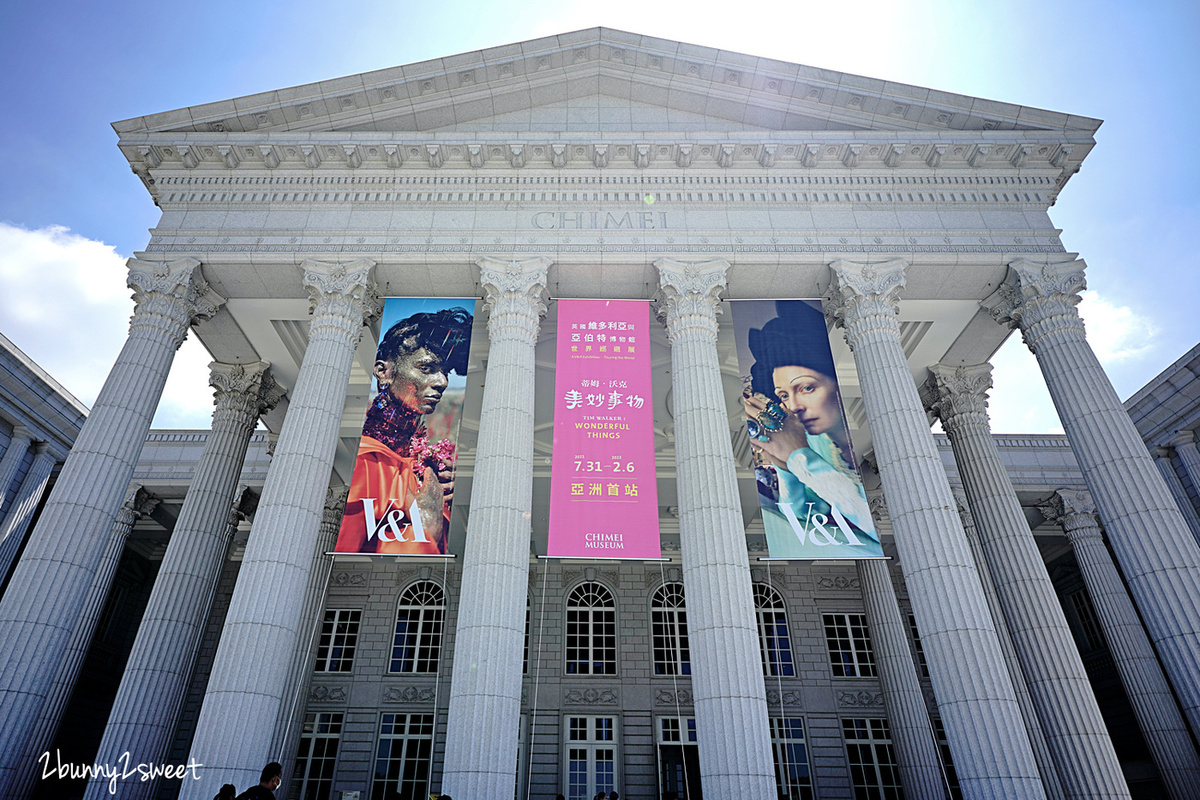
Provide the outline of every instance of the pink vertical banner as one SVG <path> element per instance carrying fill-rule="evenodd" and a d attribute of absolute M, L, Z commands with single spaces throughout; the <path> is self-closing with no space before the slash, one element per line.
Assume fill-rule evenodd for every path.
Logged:
<path fill-rule="evenodd" d="M 629 300 L 563 300 L 558 300 L 557 349 L 548 556 L 626 559 L 656 559 L 661 556 L 653 440 L 653 412 L 649 331 L 649 302 Z"/>

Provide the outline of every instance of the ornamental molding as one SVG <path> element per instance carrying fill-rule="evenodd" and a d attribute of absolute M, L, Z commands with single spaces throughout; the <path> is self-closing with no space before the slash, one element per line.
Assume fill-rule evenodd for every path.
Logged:
<path fill-rule="evenodd" d="M 334 587 L 353 588 L 365 587 L 367 584 L 367 578 L 364 573 L 356 572 L 339 572 L 334 574 L 330 581 L 330 585 Z"/>
<path fill-rule="evenodd" d="M 781 705 L 781 698 L 783 706 L 798 706 L 803 704 L 803 700 L 802 693 L 798 691 L 783 691 L 782 693 L 776 689 L 767 689 L 765 694 L 768 705 L 773 706 L 777 706 Z"/>
<path fill-rule="evenodd" d="M 951 366 L 940 364 L 929 365 L 930 375 L 922 389 L 922 399 L 930 413 L 942 420 L 949 434 L 968 415 L 974 415 L 987 427 L 988 392 L 992 387 L 992 368 L 989 363 L 974 365 Z"/>
<path fill-rule="evenodd" d="M 382 694 L 382 701 L 386 703 L 431 703 L 435 701 L 436 694 L 433 688 L 408 686 L 408 687 L 386 687 Z"/>
<path fill-rule="evenodd" d="M 571 705 L 618 705 L 618 694 L 612 690 L 590 689 L 571 689 L 564 692 L 563 697 L 564 704 Z"/>
<path fill-rule="evenodd" d="M 861 581 L 857 578 L 849 578 L 841 576 L 835 577 L 830 577 L 826 576 L 817 579 L 816 583 L 818 587 L 825 589 L 848 590 L 857 589 L 861 589 Z"/>
<path fill-rule="evenodd" d="M 719 134 L 642 133 L 612 136 L 606 141 L 596 141 L 596 131 L 557 132 L 552 139 L 526 133 L 448 132 L 435 134 L 355 132 L 271 133 L 269 140 L 260 133 L 146 133 L 122 135 L 120 146 L 134 169 L 157 195 L 160 181 L 170 175 L 220 175 L 271 172 L 344 174 L 458 172 L 515 173 L 524 169 L 571 173 L 604 170 L 678 173 L 693 170 L 748 169 L 780 174 L 882 172 L 926 173 L 933 169 L 1023 177 L 1034 171 L 1046 175 L 1055 194 L 1061 186 L 1064 169 L 1063 151 L 1078 144 L 1091 145 L 1091 135 L 1048 132 L 874 132 L 856 131 L 747 133 L 733 142 Z"/>
<path fill-rule="evenodd" d="M 882 708 L 884 704 L 882 692 L 865 690 L 857 691 L 844 691 L 838 694 L 838 705 L 843 707 L 858 708 Z"/>
<path fill-rule="evenodd" d="M 347 698 L 345 686 L 335 686 L 315 685 L 310 689 L 309 698 L 310 702 L 320 703 L 325 702 L 345 702 Z"/>
<path fill-rule="evenodd" d="M 656 706 L 690 706 L 693 702 L 693 696 L 691 690 L 687 689 L 681 689 L 674 691 L 664 689 L 656 692 L 654 698 Z"/>

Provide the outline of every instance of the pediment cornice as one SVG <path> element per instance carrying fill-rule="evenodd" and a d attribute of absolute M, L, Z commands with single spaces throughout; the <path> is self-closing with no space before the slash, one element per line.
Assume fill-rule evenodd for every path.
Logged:
<path fill-rule="evenodd" d="M 138 132 L 212 133 L 345 131 L 350 130 L 425 131 L 553 102 L 592 96 L 639 99 L 669 108 L 701 110 L 707 117 L 728 121 L 730 131 L 747 125 L 779 131 L 802 130 L 991 131 L 1035 130 L 1094 134 L 1098 120 L 1008 104 L 602 28 L 595 28 L 378 71 L 130 119 L 113 125 L 123 139 Z"/>

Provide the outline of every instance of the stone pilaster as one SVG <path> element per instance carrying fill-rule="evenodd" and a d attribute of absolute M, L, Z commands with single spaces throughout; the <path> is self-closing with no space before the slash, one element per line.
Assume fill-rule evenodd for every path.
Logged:
<path fill-rule="evenodd" d="M 1048 800 L 1061 800 L 1065 797 L 1054 761 L 1040 724 L 1016 650 L 1013 644 L 982 548 L 975 522 L 968 505 L 966 494 L 959 489 L 953 489 L 954 497 L 959 515 L 981 583 L 1005 661 L 1006 666 L 1020 708 L 1026 731 Z"/>
<path fill-rule="evenodd" d="M 285 695 L 273 740 L 276 758 L 284 767 L 281 786 L 290 786 L 313 669 L 317 642 L 322 624 L 322 613 L 334 557 L 328 555 L 334 548 L 345 509 L 348 492 L 348 486 L 335 486 L 328 489 L 319 535 L 318 546 L 315 551 L 305 598 L 302 619 L 306 627 L 298 640 Z"/>
<path fill-rule="evenodd" d="M 521 671 L 531 529 L 534 422 L 535 346 L 545 305 L 543 298 L 550 261 L 544 257 L 512 262 L 486 258 L 478 261 L 488 317 L 490 345 L 462 573 L 441 792 L 468 797 L 510 797 L 517 791 L 513 744 L 517 741 L 520 713 Z"/>
<path fill-rule="evenodd" d="M 660 275 L 659 317 L 665 322 L 671 352 L 680 537 L 683 576 L 688 598 L 688 621 L 693 671 L 692 683 L 701 775 L 706 797 L 725 798 L 775 796 L 764 681 L 759 659 L 749 656 L 759 644 L 735 463 L 730 442 L 728 417 L 716 345 L 719 294 L 726 286 L 727 261 L 719 260 L 690 264 L 663 259 L 655 263 Z"/>
<path fill-rule="evenodd" d="M 3 455 L 0 459 L 0 504 L 2 504 L 5 494 L 10 486 L 32 442 L 31 434 L 28 429 L 20 425 L 15 425 L 8 445 Z"/>
<path fill-rule="evenodd" d="M 210 381 L 215 391 L 213 422 L 157 576 L 126 666 L 97 755 L 98 763 L 115 763 L 128 750 L 135 764 L 164 763 L 178 719 L 212 601 L 212 594 L 226 557 L 232 532 L 231 506 L 251 436 L 260 414 L 274 407 L 282 395 L 264 361 L 247 365 L 212 363 Z M 155 796 L 156 781 L 135 781 L 123 786 L 123 796 L 140 799 Z M 103 798 L 110 794 L 107 779 L 99 778 L 90 782 L 86 798 Z"/>
<path fill-rule="evenodd" d="M 911 800 L 945 800 L 945 786 L 936 743 L 933 738 L 927 709 L 908 642 L 907 626 L 901 616 L 887 564 L 884 560 L 858 560 L 857 568 L 883 695 L 905 797 Z"/>
<path fill-rule="evenodd" d="M 0 797 L 7 791 L 19 758 L 66 652 L 109 540 L 113 522 L 141 451 L 175 353 L 193 322 L 212 316 L 223 302 L 200 276 L 200 262 L 189 258 L 169 263 L 130 261 L 129 284 L 134 291 L 135 308 L 126 342 L 78 436 L 0 604 L 0 774 Z"/>
<path fill-rule="evenodd" d="M 225 781 L 241 786 L 255 784 L 262 765 L 273 759 L 272 740 L 298 640 L 307 628 L 302 617 L 310 570 L 319 544 L 319 530 L 342 418 L 346 386 L 365 319 L 377 313 L 379 304 L 371 282 L 372 261 L 360 260 L 347 264 L 304 262 L 302 267 L 313 310 L 308 343 L 264 486 L 215 659 L 190 756 L 207 767 L 205 780 L 184 782 L 181 798 L 208 800 Z"/>
<path fill-rule="evenodd" d="M 1005 281 L 983 304 L 999 322 L 1020 328 L 1027 345 L 1036 357 L 1057 411 L 1135 601 L 1194 732 L 1200 728 L 1200 633 L 1200 549 L 1088 342 L 1077 310 L 1078 292 L 1085 287 L 1083 261 L 1043 265 L 1021 260 L 1011 263 Z"/>
<path fill-rule="evenodd" d="M 1200 517 L 1191 502 L 1172 462 L 1170 448 L 1164 447 L 1158 447 L 1150 449 L 1156 465 L 1186 522 L 1194 538 L 1200 543 Z"/>
<path fill-rule="evenodd" d="M 1194 798 L 1200 796 L 1200 760 L 1163 672 L 1105 544 L 1094 515 L 1095 507 L 1086 491 L 1060 489 L 1042 509 L 1046 517 L 1059 521 L 1072 546 L 1122 683 L 1133 707 L 1145 740 L 1171 798 Z"/>
<path fill-rule="evenodd" d="M 138 484 L 129 484 L 123 504 L 118 511 L 87 596 L 64 657 L 55 673 L 47 699 L 24 747 L 17 774 L 11 789 L 1 797 L 29 798 L 41 771 L 37 758 L 49 748 L 55 738 L 62 715 L 69 701 L 118 566 L 125 543 L 136 521 L 152 513 L 160 501 Z"/>
<path fill-rule="evenodd" d="M 1200 452 L 1196 444 L 1194 431 L 1188 430 L 1179 430 L 1169 444 L 1174 447 L 1193 486 L 1200 492 Z"/>
<path fill-rule="evenodd" d="M 34 458 L 20 486 L 8 513 L 0 526 L 0 581 L 6 575 L 21 545 L 22 541 L 42 496 L 57 459 L 47 443 L 40 443 L 35 446 Z"/>
<path fill-rule="evenodd" d="M 880 264 L 832 263 L 831 295 L 827 310 L 845 330 L 847 343 L 852 348 L 893 529 L 936 694 L 965 795 L 978 797 L 1041 798 L 1045 796 L 976 570 L 955 511 L 953 498 L 900 339 L 897 296 L 904 284 L 904 261 L 895 260 Z"/>
<path fill-rule="evenodd" d="M 990 364 L 967 366 L 932 365 L 928 386 L 931 406 L 950 440 L 988 568 L 1043 731 L 1067 798 L 1129 798 L 1128 788 L 1078 652 L 1043 561 L 990 432 L 987 413 L 987 391 L 992 387 Z"/>

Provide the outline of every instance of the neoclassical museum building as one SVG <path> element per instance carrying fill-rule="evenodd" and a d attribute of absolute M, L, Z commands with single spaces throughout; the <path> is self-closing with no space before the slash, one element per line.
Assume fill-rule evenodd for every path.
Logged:
<path fill-rule="evenodd" d="M 628 798 L 1200 798 L 1200 520 L 1197 513 L 1200 352 L 1192 351 L 1123 406 L 1092 351 L 1076 308 L 1087 265 L 1063 246 L 1047 211 L 1092 148 L 1100 121 L 598 28 L 117 122 L 120 149 L 162 213 L 127 278 L 136 304 L 126 344 L 90 411 L 6 342 L 0 420 L 4 590 L 0 603 L 0 797 L 211 798 L 224 783 L 251 787 L 267 761 L 285 765 L 278 795 L 316 800 L 588 798 L 609 790 Z M 730 306 L 750 298 L 816 300 L 824 313 L 853 452 L 886 560 L 804 560 L 769 558 Z M 552 558 L 548 546 L 560 312 L 575 299 L 643 301 L 652 385 L 654 465 L 661 559 Z M 476 299 L 445 555 L 333 554 L 372 393 L 382 297 Z M 989 358 L 1014 334 L 1033 351 L 1062 421 L 1065 436 L 993 436 L 988 424 Z M 210 351 L 215 404 L 211 431 L 149 430 L 176 348 L 190 335 Z"/>

